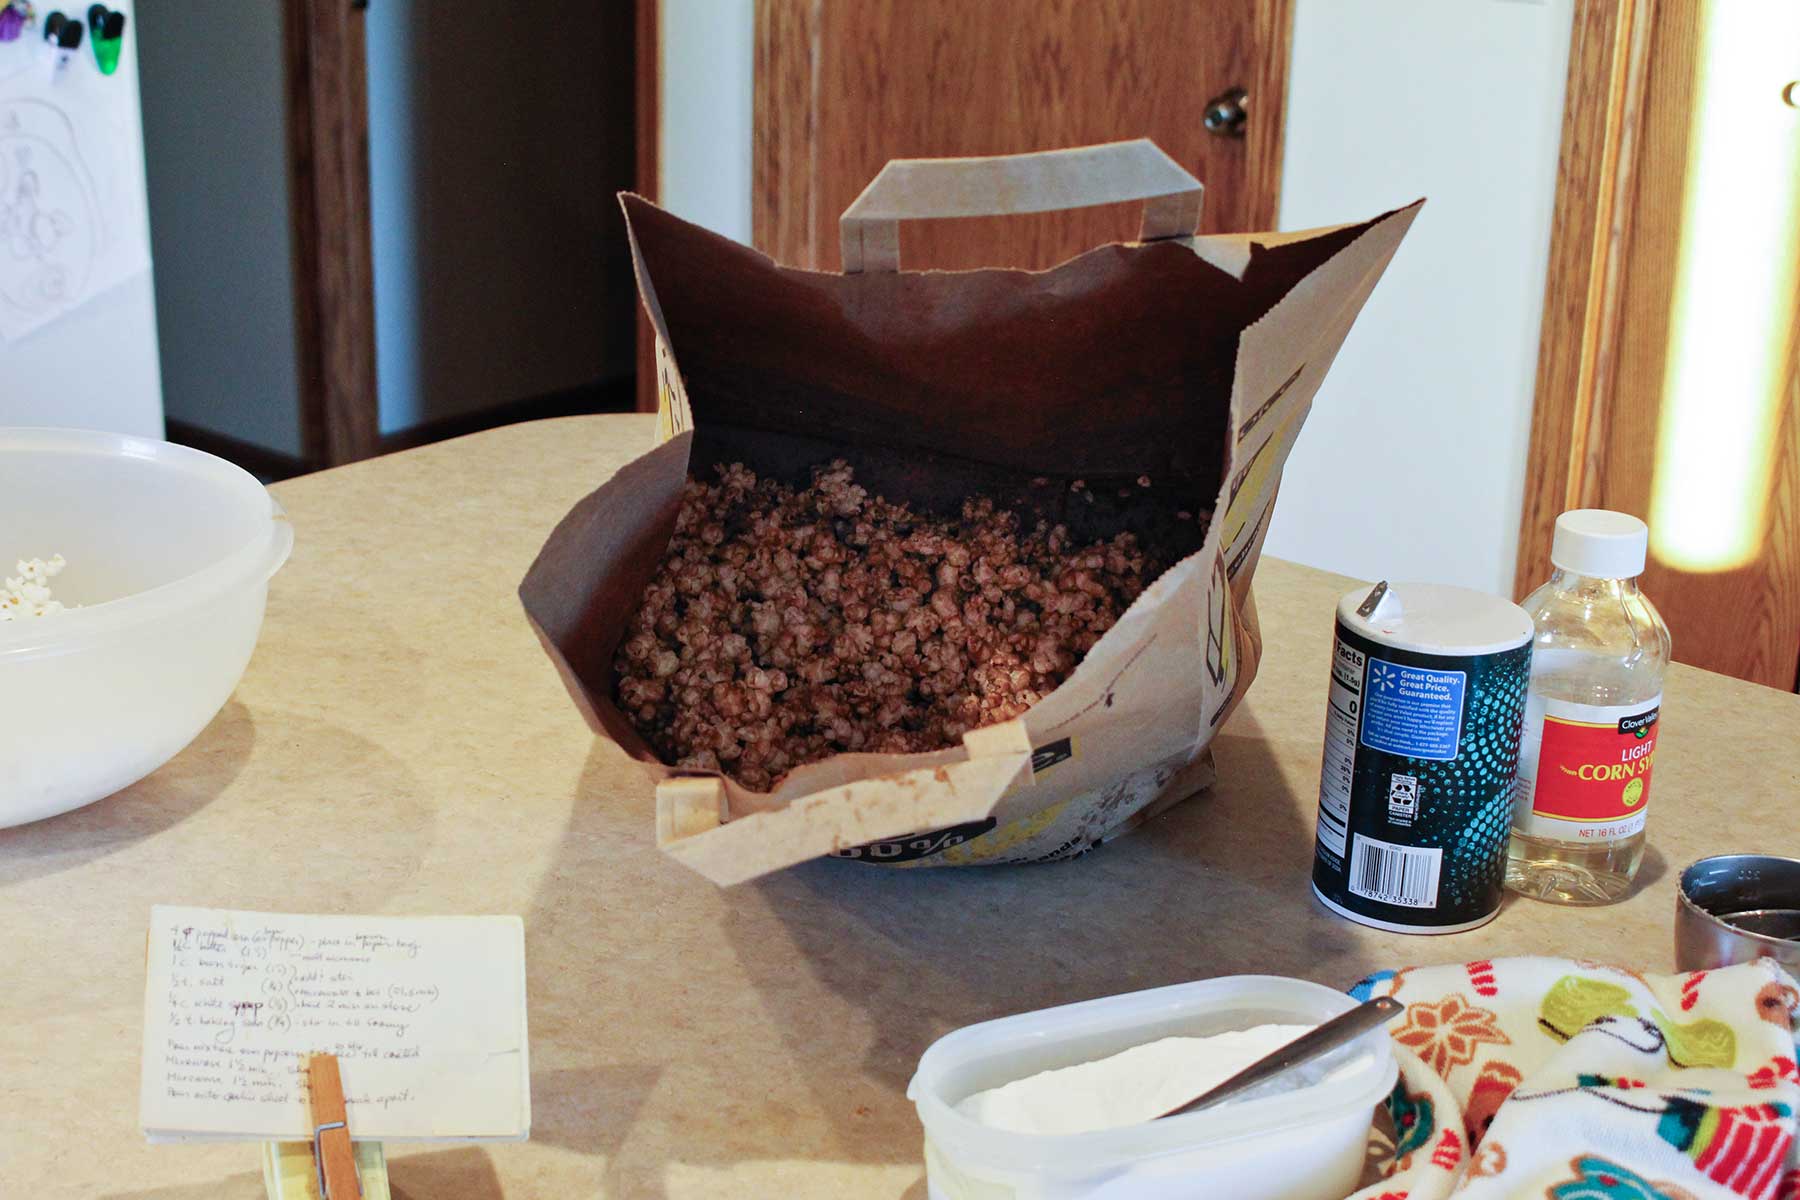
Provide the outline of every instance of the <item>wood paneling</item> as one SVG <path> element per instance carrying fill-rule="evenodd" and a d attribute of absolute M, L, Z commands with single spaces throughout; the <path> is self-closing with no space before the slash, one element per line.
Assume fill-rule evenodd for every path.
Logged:
<path fill-rule="evenodd" d="M 1634 213 L 1621 280 L 1621 316 L 1613 352 L 1617 362 L 1610 395 L 1611 428 L 1592 471 L 1603 506 L 1649 516 L 1683 219 L 1683 185 L 1690 160 L 1689 115 L 1696 109 L 1696 65 L 1700 44 L 1700 0 L 1660 0 L 1646 87 L 1645 129 L 1632 197 Z M 1793 691 L 1800 668 L 1800 455 L 1794 440 L 1800 435 L 1793 361 L 1790 355 L 1768 503 L 1771 520 L 1758 558 L 1738 570 L 1700 573 L 1681 570 L 1652 558 L 1641 582 L 1672 627 L 1677 660 Z M 1754 397 L 1720 396 L 1720 403 L 1752 401 Z M 1772 90 L 1768 103 L 1781 103 Z"/>
<path fill-rule="evenodd" d="M 1546 577 L 1554 521 L 1563 510 L 1597 504 L 1594 450 L 1604 442 L 1608 388 L 1598 386 L 1615 346 L 1624 228 L 1631 214 L 1629 191 L 1637 158 L 1630 152 L 1640 123 L 1653 0 L 1578 0 L 1573 22 L 1551 246 L 1544 301 L 1534 417 L 1528 451 L 1515 589 L 1521 597 Z"/>
<path fill-rule="evenodd" d="M 371 456 L 377 451 L 379 435 L 374 338 L 373 277 L 370 223 L 367 95 L 363 12 L 343 0 L 283 0 L 297 350 L 303 453 L 312 465 L 336 465 Z"/>
<path fill-rule="evenodd" d="M 838 243 L 835 225 L 825 230 L 816 219 L 818 152 L 819 29 L 825 21 L 821 0 L 757 0 L 753 73 L 752 242 L 782 262 L 835 270 L 840 265 L 823 257 L 834 254 Z"/>
<path fill-rule="evenodd" d="M 659 196 L 661 54 L 659 0 L 635 0 L 635 33 L 634 56 L 635 95 L 634 130 L 636 144 L 635 191 L 652 200 Z M 657 411 L 653 332 L 641 304 L 634 306 L 636 325 L 636 406 L 639 412 Z"/>
<path fill-rule="evenodd" d="M 1235 218 L 1242 223 L 1217 227 L 1226 231 L 1256 231 L 1276 229 L 1281 189 L 1281 167 L 1285 136 L 1287 79 L 1291 50 L 1293 0 L 1255 0 L 1249 5 L 1247 45 L 1236 54 L 1249 57 L 1248 89 L 1250 97 L 1244 144 L 1246 148 L 1241 204 Z"/>
<path fill-rule="evenodd" d="M 1568 507 L 1604 507 L 1649 516 L 1690 148 L 1691 115 L 1695 109 L 1703 0 L 1578 0 L 1569 87 L 1516 579 L 1520 595 L 1546 577 L 1554 518 Z M 1791 691 L 1800 670 L 1800 371 L 1790 362 L 1774 457 L 1769 527 L 1759 558 L 1739 570 L 1703 573 L 1679 570 L 1653 557 L 1641 582 L 1672 626 L 1676 659 Z"/>
<path fill-rule="evenodd" d="M 753 236 L 757 245 L 783 262 L 820 269 L 838 269 L 837 217 L 890 158 L 1000 154 L 1149 136 L 1206 184 L 1203 230 L 1265 229 L 1273 225 L 1278 197 L 1282 112 L 1291 21 L 1290 0 L 1221 0 L 1203 4 L 1150 0 L 761 0 L 757 4 Z M 902 227 L 901 260 L 907 267 L 1049 266 L 1083 250 L 1136 235 L 1139 205 L 1116 205 L 1065 213 L 917 222 Z M 1251 90 L 1245 138 L 1207 133 L 1201 119 L 1207 100 L 1236 84 Z"/>
<path fill-rule="evenodd" d="M 1789 359 L 1772 473 L 1773 494 L 1766 544 L 1768 556 L 1762 581 L 1749 580 L 1749 586 L 1759 590 L 1762 600 L 1756 607 L 1748 635 L 1754 645 L 1764 647 L 1764 662 L 1754 663 L 1748 677 L 1800 692 L 1800 344 Z M 1784 678 L 1781 673 L 1785 661 L 1793 670 Z"/>

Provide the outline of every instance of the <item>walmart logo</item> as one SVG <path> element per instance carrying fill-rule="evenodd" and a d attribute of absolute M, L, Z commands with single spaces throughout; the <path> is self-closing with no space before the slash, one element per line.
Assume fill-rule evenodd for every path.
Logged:
<path fill-rule="evenodd" d="M 1385 664 L 1377 662 L 1370 670 L 1372 685 L 1382 691 L 1393 691 L 1399 686 L 1399 673 Z"/>

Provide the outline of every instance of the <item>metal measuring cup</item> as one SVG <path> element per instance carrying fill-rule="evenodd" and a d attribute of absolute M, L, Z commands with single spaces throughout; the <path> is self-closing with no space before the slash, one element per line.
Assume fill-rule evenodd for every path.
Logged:
<path fill-rule="evenodd" d="M 1800 859 L 1750 854 L 1712 856 L 1697 861 L 1682 870 L 1678 882 L 1675 921 L 1675 961 L 1681 971 L 1704 970 L 1771 956 L 1790 972 L 1800 972 Z"/>

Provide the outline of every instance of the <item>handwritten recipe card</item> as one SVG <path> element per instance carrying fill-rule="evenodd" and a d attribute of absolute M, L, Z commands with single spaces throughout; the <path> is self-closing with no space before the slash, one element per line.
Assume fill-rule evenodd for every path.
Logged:
<path fill-rule="evenodd" d="M 152 910 L 148 953 L 140 1121 L 149 1140 L 310 1139 L 305 1058 L 324 1051 L 339 1058 L 352 1135 L 362 1140 L 519 1139 L 530 1133 L 529 1068 L 522 922 L 516 917 L 376 917 L 284 915 L 156 905 Z"/>

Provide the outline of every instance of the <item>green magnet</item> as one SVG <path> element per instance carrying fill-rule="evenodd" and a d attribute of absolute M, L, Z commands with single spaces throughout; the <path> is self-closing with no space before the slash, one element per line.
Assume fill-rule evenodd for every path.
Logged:
<path fill-rule="evenodd" d="M 120 55 L 126 15 L 122 11 L 111 10 L 100 4 L 93 4 L 88 11 L 88 22 L 92 46 L 98 68 L 105 75 L 112 75 L 116 71 Z"/>

